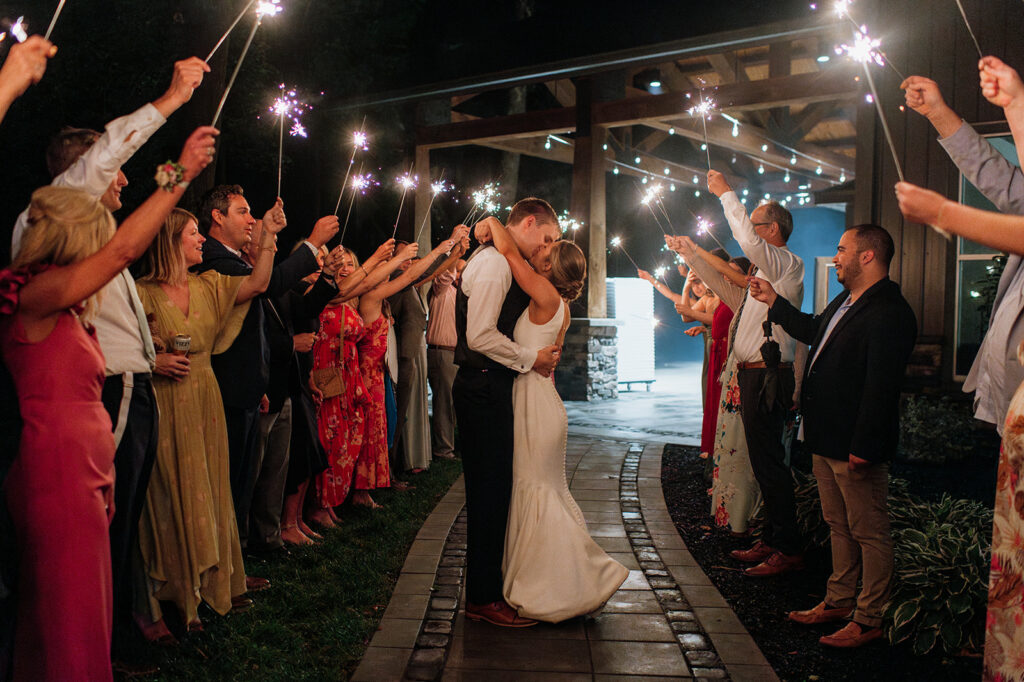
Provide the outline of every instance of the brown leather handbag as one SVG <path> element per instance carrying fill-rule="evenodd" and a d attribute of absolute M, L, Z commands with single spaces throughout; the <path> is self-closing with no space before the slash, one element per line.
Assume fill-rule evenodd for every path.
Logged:
<path fill-rule="evenodd" d="M 312 380 L 317 389 L 321 392 L 324 399 L 335 397 L 342 394 L 345 390 L 345 383 L 341 368 L 329 367 L 328 368 L 314 369 L 311 374 Z"/>

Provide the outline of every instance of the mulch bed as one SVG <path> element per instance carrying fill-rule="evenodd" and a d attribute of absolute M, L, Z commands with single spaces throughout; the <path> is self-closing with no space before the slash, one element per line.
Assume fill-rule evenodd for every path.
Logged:
<path fill-rule="evenodd" d="M 730 550 L 749 547 L 751 539 L 735 538 L 714 526 L 709 514 L 710 500 L 702 475 L 703 462 L 696 447 L 667 445 L 663 454 L 662 481 L 666 502 L 674 522 L 693 556 L 738 616 L 782 680 L 960 680 L 981 679 L 981 658 L 973 657 L 914 656 L 906 645 L 891 647 L 884 643 L 874 643 L 857 650 L 835 651 L 818 644 L 818 638 L 839 628 L 835 626 L 804 627 L 786 620 L 787 611 L 812 607 L 822 600 L 831 567 L 830 555 L 820 551 L 806 556 L 807 568 L 799 573 L 764 579 L 751 579 L 740 573 L 741 565 L 727 555 Z M 990 503 L 995 483 L 995 459 L 937 469 L 926 465 L 900 463 L 893 467 L 893 475 L 911 480 L 910 492 L 933 499 L 944 491 Z"/>

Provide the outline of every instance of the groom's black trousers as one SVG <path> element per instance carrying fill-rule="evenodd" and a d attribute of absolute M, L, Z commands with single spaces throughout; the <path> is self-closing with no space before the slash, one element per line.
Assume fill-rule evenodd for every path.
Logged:
<path fill-rule="evenodd" d="M 506 368 L 481 370 L 460 367 L 453 383 L 453 400 L 461 442 L 467 505 L 467 557 L 466 598 L 469 603 L 482 605 L 503 599 L 502 563 L 512 484 L 513 460 L 513 423 L 512 390 L 515 374 Z"/>

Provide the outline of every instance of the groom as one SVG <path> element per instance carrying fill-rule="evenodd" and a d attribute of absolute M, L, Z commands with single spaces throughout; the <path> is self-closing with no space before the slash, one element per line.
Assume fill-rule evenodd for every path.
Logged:
<path fill-rule="evenodd" d="M 466 266 L 456 298 L 457 343 L 454 358 L 459 368 L 452 387 L 456 419 L 460 433 L 467 502 L 468 529 L 467 536 L 466 617 L 506 627 L 527 627 L 537 622 L 520 617 L 503 599 L 502 560 L 512 485 L 513 461 L 513 420 L 512 389 L 515 376 L 533 370 L 548 377 L 558 362 L 558 345 L 535 350 L 520 347 L 511 339 L 516 322 L 529 303 L 529 296 L 514 282 L 508 262 L 494 247 L 482 246 Z M 557 216 L 549 204 L 540 198 L 525 198 L 514 205 L 506 225 L 524 258 L 528 260 L 543 255 L 560 236 Z"/>

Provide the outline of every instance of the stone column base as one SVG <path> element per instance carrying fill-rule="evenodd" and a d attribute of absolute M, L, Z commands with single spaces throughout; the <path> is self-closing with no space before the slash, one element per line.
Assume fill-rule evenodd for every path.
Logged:
<path fill-rule="evenodd" d="M 617 326 L 622 323 L 614 319 L 594 318 L 573 318 L 565 337 L 562 357 L 555 374 L 556 387 L 563 400 L 589 400 L 618 399 L 617 350 Z"/>

